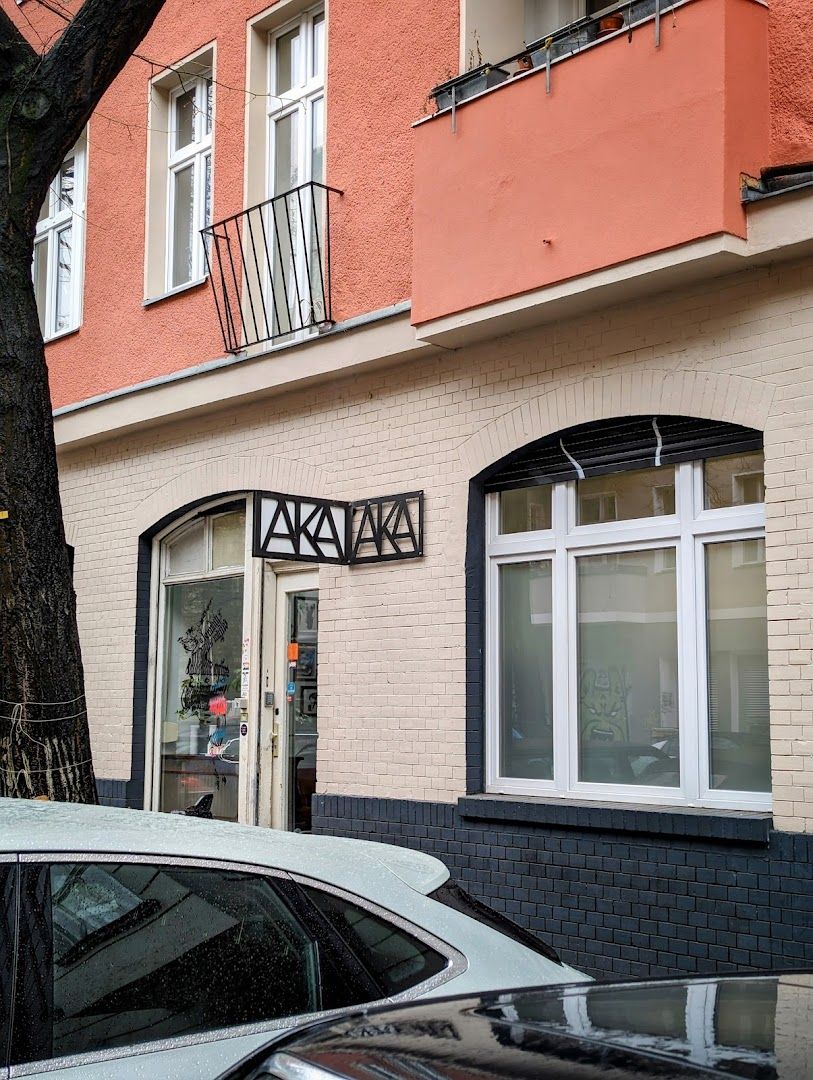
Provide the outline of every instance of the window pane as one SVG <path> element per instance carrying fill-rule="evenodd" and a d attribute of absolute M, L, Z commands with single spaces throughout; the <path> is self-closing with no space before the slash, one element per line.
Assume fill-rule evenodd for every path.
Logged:
<path fill-rule="evenodd" d="M 175 576 L 202 573 L 206 568 L 205 529 L 205 523 L 201 521 L 191 526 L 168 544 L 168 557 L 167 574 Z"/>
<path fill-rule="evenodd" d="M 12 863 L 0 864 L 0 1031 L 9 1034 L 11 1015 L 12 981 L 15 947 L 17 900 L 16 866 Z"/>
<path fill-rule="evenodd" d="M 274 268 L 272 283 L 274 293 L 273 302 L 275 334 L 286 334 L 300 325 L 300 314 L 297 308 L 297 264 L 301 256 L 303 239 L 298 233 L 299 215 L 296 195 L 286 199 L 279 199 L 272 204 L 273 227 L 277 240 L 273 254 Z M 301 114 L 297 111 L 278 120 L 274 126 L 275 139 L 274 194 L 284 194 L 298 184 L 299 139 Z"/>
<path fill-rule="evenodd" d="M 210 78 L 205 81 L 205 90 L 204 94 L 205 102 L 205 108 L 204 127 L 206 134 L 210 134 L 212 130 L 213 114 L 213 83 Z"/>
<path fill-rule="evenodd" d="M 281 194 L 298 185 L 299 137 L 300 113 L 297 111 L 286 116 L 276 122 L 274 126 L 275 167 L 274 172 L 274 194 Z"/>
<path fill-rule="evenodd" d="M 174 100 L 174 140 L 173 147 L 176 151 L 191 144 L 195 141 L 195 86 L 177 96 Z"/>
<path fill-rule="evenodd" d="M 547 485 L 500 492 L 500 533 L 505 534 L 529 531 L 551 530 L 551 488 Z"/>
<path fill-rule="evenodd" d="M 583 557 L 577 561 L 579 713 L 579 780 L 596 783 L 677 786 L 679 782 L 676 574 L 662 571 L 666 549 Z"/>
<path fill-rule="evenodd" d="M 38 223 L 46 219 L 50 216 L 50 206 L 51 190 L 49 187 L 49 191 L 44 200 L 39 212 L 38 219 Z"/>
<path fill-rule="evenodd" d="M 72 225 L 58 232 L 57 245 L 57 275 L 55 325 L 55 333 L 68 329 L 72 324 L 74 315 L 73 310 L 73 253 L 72 249 L 73 235 Z"/>
<path fill-rule="evenodd" d="M 318 14 L 313 21 L 313 34 L 312 55 L 311 76 L 317 78 L 321 77 L 324 73 L 325 59 L 325 19 L 324 14 Z"/>
<path fill-rule="evenodd" d="M 388 996 L 408 989 L 444 970 L 448 962 L 446 958 L 404 930 L 341 897 L 303 885 L 305 892 L 338 934 L 349 946 L 354 955 L 379 987 L 382 996 Z"/>
<path fill-rule="evenodd" d="M 764 455 L 762 451 L 750 453 L 726 456 L 707 460 L 704 464 L 704 508 L 711 509 L 759 503 L 764 502 Z"/>
<path fill-rule="evenodd" d="M 193 231 L 194 209 L 194 166 L 190 165 L 174 174 L 174 199 L 172 277 L 172 287 L 192 281 Z"/>
<path fill-rule="evenodd" d="M 300 70 L 300 43 L 299 30 L 294 29 L 276 39 L 276 69 L 275 90 L 277 94 L 282 94 L 294 87 L 298 87 L 302 81 Z"/>
<path fill-rule="evenodd" d="M 321 182 L 323 181 L 324 137 L 324 98 L 317 98 L 312 101 L 311 108 L 311 174 L 310 179 Z"/>
<path fill-rule="evenodd" d="M 44 338 L 46 334 L 45 320 L 46 316 L 47 290 L 48 256 L 48 247 L 49 243 L 48 234 L 44 239 L 36 244 L 34 250 L 33 273 L 34 286 L 41 334 Z"/>
<path fill-rule="evenodd" d="M 164 686 L 163 714 L 160 732 L 161 775 L 160 786 L 160 809 L 164 811 L 183 809 L 208 793 L 214 794 L 212 813 L 218 818 L 236 821 L 240 743 L 240 709 L 243 603 L 243 576 L 166 586 Z"/>
<path fill-rule="evenodd" d="M 210 225 L 212 218 L 212 167 L 211 154 L 206 154 L 204 158 L 204 168 L 205 172 L 204 185 L 204 220 L 203 225 Z"/>
<path fill-rule="evenodd" d="M 553 778 L 552 626 L 551 561 L 504 565 L 500 567 L 500 726 L 501 740 L 500 769 L 503 776 L 545 779 Z"/>
<path fill-rule="evenodd" d="M 259 876 L 239 871 L 125 863 L 73 864 L 54 864 L 50 869 L 52 932 L 52 1004 L 41 1019 L 51 1029 L 53 1057 L 81 1053 L 311 1012 L 319 1007 L 316 946 L 283 903 L 271 882 Z"/>
<path fill-rule="evenodd" d="M 715 542 L 706 546 L 707 596 L 709 740 L 712 788 L 745 791 L 771 791 L 767 647 L 767 615 L 764 540 Z"/>
<path fill-rule="evenodd" d="M 228 567 L 242 566 L 245 561 L 245 511 L 218 515 L 212 519 L 212 569 L 218 569 Z"/>
<path fill-rule="evenodd" d="M 675 514 L 674 465 L 586 478 L 578 481 L 578 524 L 583 525 Z"/>
<path fill-rule="evenodd" d="M 58 185 L 58 194 L 59 204 L 58 209 L 64 210 L 72 208 L 74 204 L 75 178 L 75 159 L 72 157 L 64 161 L 57 179 Z"/>

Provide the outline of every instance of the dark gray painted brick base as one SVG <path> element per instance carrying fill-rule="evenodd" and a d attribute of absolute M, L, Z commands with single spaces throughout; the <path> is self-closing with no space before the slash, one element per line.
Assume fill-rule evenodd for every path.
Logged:
<path fill-rule="evenodd" d="M 567 962 L 597 976 L 643 976 L 731 970 L 799 967 L 813 964 L 813 836 L 762 830 L 762 838 L 745 840 L 681 836 L 674 827 L 668 835 L 633 833 L 622 828 L 573 827 L 515 820 L 463 817 L 456 805 L 320 795 L 314 798 L 314 831 L 413 847 L 440 857 L 459 881 L 473 893 L 548 939 Z"/>
<path fill-rule="evenodd" d="M 128 805 L 127 794 L 127 789 L 128 781 L 111 779 L 96 778 L 96 784 L 97 794 L 101 805 L 126 807 Z"/>

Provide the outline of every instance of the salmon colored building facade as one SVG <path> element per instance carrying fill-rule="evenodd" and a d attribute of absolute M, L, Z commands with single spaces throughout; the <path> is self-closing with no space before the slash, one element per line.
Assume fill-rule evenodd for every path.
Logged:
<path fill-rule="evenodd" d="M 398 4 L 297 0 L 168 0 L 149 35 L 101 103 L 43 207 L 33 271 L 47 346 L 68 544 L 72 544 L 91 729 L 101 798 L 139 808 L 176 810 L 211 794 L 215 817 L 412 844 L 441 855 L 468 886 L 553 942 L 566 960 L 592 972 L 625 975 L 796 965 L 813 959 L 809 934 L 813 821 L 813 482 L 808 462 L 813 436 L 813 15 L 806 0 L 629 0 L 620 8 L 590 0 L 406 0 Z M 47 40 L 77 4 L 2 3 L 32 40 Z"/>

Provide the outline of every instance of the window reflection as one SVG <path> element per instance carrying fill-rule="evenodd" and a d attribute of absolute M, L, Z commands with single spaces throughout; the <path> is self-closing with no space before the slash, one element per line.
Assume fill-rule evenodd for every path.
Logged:
<path fill-rule="evenodd" d="M 679 780 L 677 649 L 677 602 L 675 576 L 659 572 L 664 553 L 661 549 L 581 557 L 577 561 L 580 779 L 585 782 L 677 786 Z M 655 744 L 669 741 L 670 752 Z"/>
<path fill-rule="evenodd" d="M 675 513 L 675 499 L 674 466 L 663 466 L 657 468 L 636 470 L 608 475 L 588 477 L 578 481 L 578 524 L 585 525 L 670 515 Z"/>
<path fill-rule="evenodd" d="M 706 548 L 710 786 L 718 789 L 752 791 L 770 791 L 770 760 L 766 585 L 763 539 L 710 543 Z"/>
<path fill-rule="evenodd" d="M 161 811 L 184 809 L 205 794 L 214 793 L 213 816 L 237 821 L 237 804 L 241 717 L 240 696 L 243 601 L 243 575 L 166 586 L 166 654 L 164 716 L 161 728 Z"/>
<path fill-rule="evenodd" d="M 764 482 L 764 455 L 762 451 L 724 456 L 707 460 L 704 467 L 704 504 L 707 509 L 716 509 L 764 502 L 765 493 Z"/>
<path fill-rule="evenodd" d="M 551 562 L 539 562 L 505 565 L 500 567 L 501 658 L 501 755 L 503 775 L 552 779 L 553 772 L 552 620 Z"/>

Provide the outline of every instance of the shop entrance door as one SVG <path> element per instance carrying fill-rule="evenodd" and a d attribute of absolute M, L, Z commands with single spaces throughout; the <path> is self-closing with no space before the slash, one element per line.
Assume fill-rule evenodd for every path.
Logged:
<path fill-rule="evenodd" d="M 297 831 L 311 831 L 311 799 L 316 787 L 317 764 L 318 638 L 318 571 L 276 572 L 266 563 L 264 589 L 263 660 L 260 729 L 260 753 L 258 783 L 258 824 Z"/>

